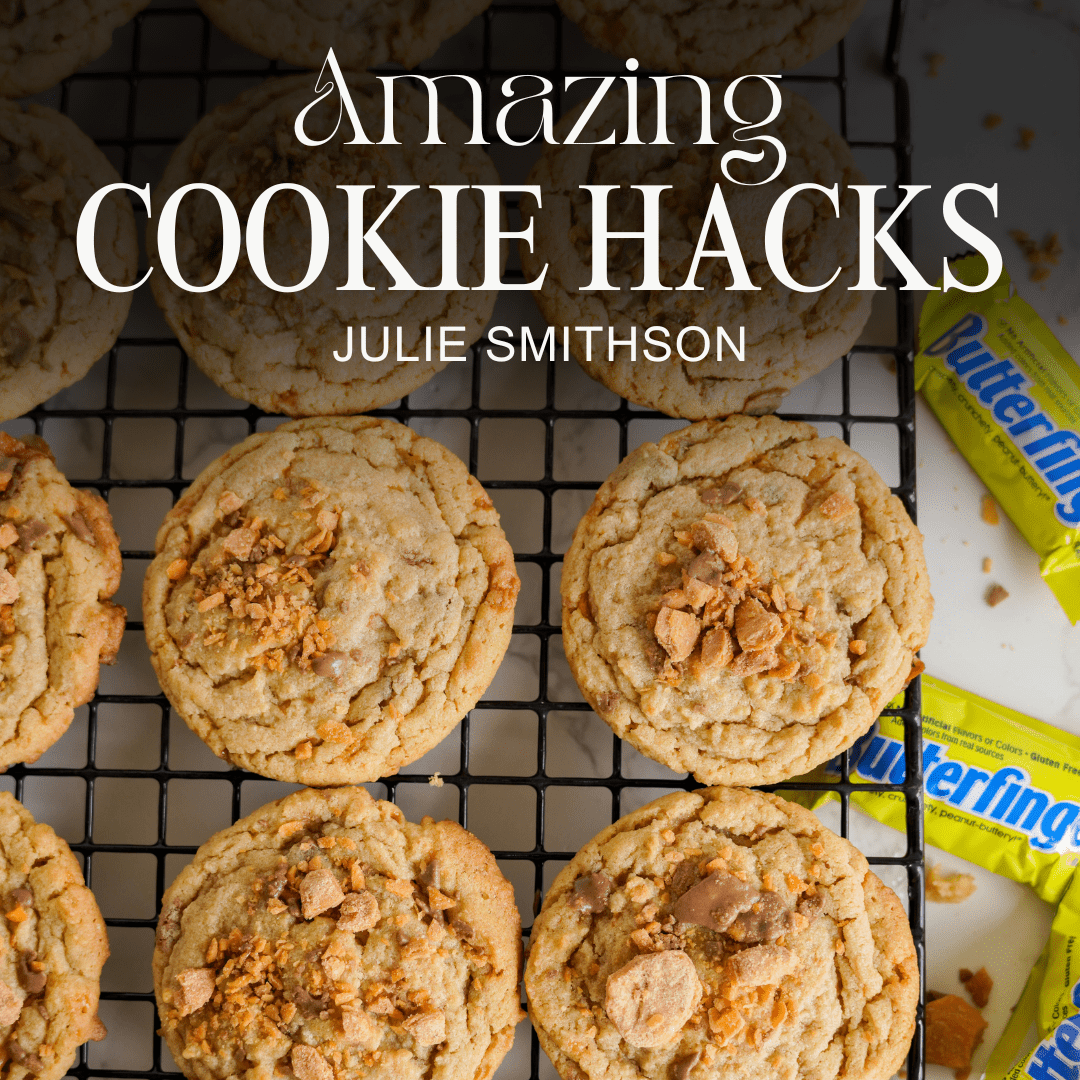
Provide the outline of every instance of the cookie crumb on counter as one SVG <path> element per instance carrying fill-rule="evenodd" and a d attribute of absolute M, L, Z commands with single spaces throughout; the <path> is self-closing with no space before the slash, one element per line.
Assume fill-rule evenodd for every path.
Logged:
<path fill-rule="evenodd" d="M 991 586 L 986 595 L 986 602 L 988 606 L 995 607 L 1009 597 L 1009 593 L 1005 588 L 999 584 L 995 584 Z"/>
<path fill-rule="evenodd" d="M 999 524 L 1000 518 L 998 508 L 992 496 L 988 494 L 983 494 L 981 501 L 981 516 L 983 521 L 990 525 L 995 526 Z"/>
<path fill-rule="evenodd" d="M 982 1039 L 983 1033 L 987 1025 L 980 1012 L 958 995 L 935 995 L 932 1000 L 929 991 L 926 1008 L 925 1057 L 926 1063 L 942 1065 L 955 1070 L 957 1080 L 966 1080 L 970 1074 L 972 1055 Z"/>
<path fill-rule="evenodd" d="M 982 563 L 982 573 L 990 573 L 992 569 L 992 559 L 988 556 L 983 558 Z"/>
<path fill-rule="evenodd" d="M 941 67 L 947 58 L 943 53 L 937 52 L 926 54 L 925 59 L 927 66 L 927 76 L 930 78 L 936 78 L 940 71 Z"/>
<path fill-rule="evenodd" d="M 434 772 L 428 780 L 428 785 L 437 788 L 444 786 L 444 782 L 439 772 Z"/>
<path fill-rule="evenodd" d="M 1000 126 L 1003 122 L 1003 118 L 1000 114 L 994 113 L 987 113 L 982 120 L 982 126 L 988 130 L 992 130 Z"/>
<path fill-rule="evenodd" d="M 1063 248 L 1057 233 L 1048 233 L 1041 245 L 1021 229 L 1010 230 L 1009 235 L 1020 248 L 1029 266 L 1029 279 L 1036 282 L 1042 281 L 1049 277 L 1051 272 L 1050 267 L 1057 265 L 1063 253 Z"/>
<path fill-rule="evenodd" d="M 931 864 L 927 869 L 925 891 L 927 900 L 938 903 L 958 903 L 970 897 L 976 890 L 976 882 L 971 874 L 962 872 L 950 873 L 944 872 L 938 864 Z"/>
<path fill-rule="evenodd" d="M 1018 139 L 1017 146 L 1022 149 L 1029 149 L 1034 141 L 1035 133 L 1033 129 L 1026 127 L 1021 127 L 1018 132 Z"/>
<path fill-rule="evenodd" d="M 994 982 L 984 966 L 974 973 L 969 969 L 961 968 L 958 973 L 958 978 L 964 986 L 976 1007 L 980 1009 L 985 1008 L 988 1003 Z"/>

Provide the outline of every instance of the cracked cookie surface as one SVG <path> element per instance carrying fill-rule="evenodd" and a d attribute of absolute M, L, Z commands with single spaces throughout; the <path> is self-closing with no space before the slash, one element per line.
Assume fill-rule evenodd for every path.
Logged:
<path fill-rule="evenodd" d="M 731 76 L 797 69 L 833 46 L 843 37 L 862 9 L 864 0 L 727 0 L 558 0 L 562 9 L 581 29 L 591 45 L 626 59 L 635 58 L 646 68 L 689 73 L 707 77 Z"/>
<path fill-rule="evenodd" d="M 109 952 L 104 922 L 91 892 L 85 887 L 80 868 L 68 845 L 46 824 L 36 823 L 28 811 L 6 791 L 0 794 L 0 886 L 5 914 L 4 929 L 0 933 L 0 1043 L 9 1080 L 58 1080 L 74 1062 L 78 1047 L 90 1039 L 98 1041 L 106 1034 L 97 1015 L 100 973 Z"/>
<path fill-rule="evenodd" d="M 0 420 L 17 417 L 83 377 L 116 340 L 131 308 L 131 295 L 111 293 L 92 285 L 81 269 L 76 250 L 76 231 L 82 208 L 94 192 L 121 179 L 103 153 L 68 118 L 43 106 L 0 101 L 0 396 Z M 95 246 L 100 271 L 108 281 L 128 285 L 136 279 L 138 244 L 133 212 L 125 196 L 113 194 L 103 201 L 98 214 Z"/>
<path fill-rule="evenodd" d="M 864 182 L 848 147 L 803 97 L 783 90 L 779 119 L 755 132 L 778 137 L 788 151 L 785 169 L 774 181 L 753 187 L 731 182 L 720 170 L 724 154 L 743 145 L 733 140 L 735 126 L 723 111 L 723 86 L 712 88 L 712 131 L 717 145 L 694 145 L 701 137 L 701 103 L 698 88 L 678 82 L 667 87 L 667 128 L 672 145 L 626 146 L 626 93 L 609 92 L 579 140 L 602 142 L 614 128 L 619 145 L 548 145 L 529 178 L 543 190 L 543 209 L 523 199 L 525 224 L 531 215 L 536 227 L 535 251 L 520 245 L 523 270 L 531 281 L 549 264 L 543 287 L 533 295 L 551 326 L 598 326 L 590 345 L 584 332 L 570 333 L 570 348 L 585 371 L 621 397 L 692 421 L 740 412 L 765 413 L 776 409 L 787 390 L 824 369 L 853 346 L 871 313 L 871 292 L 848 291 L 858 277 L 858 206 L 850 185 Z M 592 200 L 583 185 L 621 185 L 608 199 L 609 231 L 643 231 L 643 201 L 630 184 L 670 185 L 660 201 L 660 279 L 666 290 L 642 290 L 644 241 L 611 240 L 608 250 L 608 280 L 615 291 L 583 291 L 592 278 Z M 695 275 L 698 290 L 684 291 L 715 185 L 720 186 L 752 287 L 736 289 L 728 258 L 702 257 Z M 786 213 L 782 244 L 787 271 L 802 285 L 836 280 L 821 292 L 796 293 L 777 280 L 765 258 L 765 226 L 771 206 L 786 188 L 805 183 L 840 185 L 839 218 L 827 196 L 812 190 L 793 197 Z M 682 351 L 702 358 L 688 363 L 673 352 L 666 361 L 650 362 L 642 356 L 646 348 L 661 356 L 659 338 L 651 347 L 644 337 L 650 327 L 666 327 L 672 349 L 686 327 L 703 327 L 709 340 L 688 329 Z M 740 86 L 735 101 L 741 116 L 761 119 L 769 114 L 769 92 L 757 82 Z M 742 182 L 765 180 L 776 161 L 770 146 L 760 166 L 736 161 L 728 170 Z M 651 140 L 657 128 L 656 94 L 640 89 L 640 137 Z M 737 361 L 728 345 L 719 353 L 717 326 L 739 345 L 739 328 L 745 328 L 745 361 Z M 618 342 L 637 337 L 637 361 L 631 360 L 629 344 L 609 350 L 609 326 Z M 581 108 L 560 119 L 557 136 L 564 141 Z M 723 248 L 713 225 L 705 248 Z"/>
<path fill-rule="evenodd" d="M 755 784 L 776 782 L 804 773 L 853 744 L 920 666 L 914 655 L 926 642 L 933 607 L 920 534 L 903 507 L 866 460 L 836 438 L 819 438 L 811 425 L 768 418 L 733 417 L 694 424 L 631 452 L 601 488 L 578 528 L 563 564 L 563 647 L 584 697 L 615 732 L 646 755 L 703 783 Z"/>
<path fill-rule="evenodd" d="M 369 252 L 363 268 L 367 289 L 341 289 L 349 281 L 348 198 L 338 185 L 375 185 L 364 197 L 364 227 L 370 227 L 391 203 L 390 184 L 421 186 L 406 195 L 377 233 L 416 282 L 427 289 L 442 280 L 441 197 L 430 184 L 498 184 L 495 166 L 481 147 L 464 145 L 471 132 L 443 106 L 438 111 L 439 132 L 446 145 L 422 145 L 428 134 L 427 96 L 399 82 L 394 90 L 394 132 L 401 145 L 348 145 L 353 135 L 347 113 L 339 119 L 334 95 L 309 113 L 304 125 L 310 139 L 328 137 L 340 119 L 338 133 L 320 146 L 304 146 L 293 128 L 298 114 L 316 98 L 314 74 L 268 80 L 204 117 L 175 151 L 153 198 L 155 221 L 170 194 L 187 183 L 209 183 L 226 192 L 244 222 L 261 193 L 279 183 L 299 184 L 315 194 L 327 215 L 332 241 L 325 267 L 312 283 L 299 292 L 275 292 L 255 275 L 245 250 L 227 283 L 208 293 L 190 293 L 173 284 L 158 265 L 151 278 L 154 296 L 181 343 L 206 374 L 230 394 L 269 410 L 295 416 L 353 414 L 394 402 L 455 362 L 438 360 L 439 327 L 462 327 L 465 346 L 476 341 L 490 318 L 497 292 L 469 289 L 484 281 L 482 193 L 463 190 L 458 201 L 458 289 L 393 290 L 391 274 Z M 311 245 L 308 211 L 299 193 L 283 191 L 269 204 L 264 232 L 265 262 L 272 280 L 291 288 L 306 279 Z M 221 210 L 209 193 L 188 194 L 179 207 L 176 244 L 178 266 L 185 281 L 206 286 L 218 275 L 222 241 Z M 373 78 L 355 75 L 348 84 L 360 122 L 372 140 L 383 133 L 383 87 Z M 424 360 L 425 328 L 432 328 L 436 359 Z M 151 262 L 159 263 L 155 228 L 146 233 Z M 353 359 L 339 363 L 333 354 L 347 355 L 347 328 L 353 327 Z M 361 329 L 367 332 L 366 351 L 377 363 L 361 358 Z M 399 332 L 402 355 L 422 357 L 418 362 L 397 362 Z M 358 212 L 353 223 L 353 239 L 361 226 Z"/>
<path fill-rule="evenodd" d="M 805 809 L 776 796 L 743 789 L 715 788 L 666 796 L 619 820 L 586 845 L 556 878 L 533 928 L 525 978 L 531 1017 L 544 1050 L 565 1079 L 639 1080 L 643 1076 L 720 1080 L 769 1075 L 788 1080 L 886 1080 L 902 1063 L 913 1033 L 920 982 L 912 936 L 900 901 L 870 870 L 864 856 Z"/>
<path fill-rule="evenodd" d="M 436 52 L 442 42 L 459 31 L 488 6 L 491 0 L 345 0 L 331 5 L 314 0 L 199 0 L 200 7 L 223 32 L 245 47 L 265 57 L 319 70 L 332 47 L 341 69 L 359 71 L 392 61 L 410 69 Z"/>
<path fill-rule="evenodd" d="M 114 31 L 147 6 L 150 0 L 43 0 L 34 4 L 23 0 L 7 0 L 0 8 L 0 95 L 7 97 L 23 97 L 46 90 L 110 49 Z"/>
<path fill-rule="evenodd" d="M 121 555 L 107 506 L 98 495 L 72 488 L 57 468 L 46 445 L 40 439 L 18 440 L 0 431 L 0 769 L 17 762 L 33 762 L 68 729 L 76 708 L 90 700 L 98 684 L 100 663 L 113 663 L 121 641 L 127 613 L 109 601 L 120 585 Z"/>
<path fill-rule="evenodd" d="M 360 417 L 298 420 L 250 437 L 204 470 L 162 524 L 144 588 L 144 621 L 155 672 L 175 709 L 216 754 L 239 766 L 278 779 L 320 786 L 372 781 L 418 759 L 453 728 L 487 688 L 509 643 L 519 582 L 497 512 L 480 485 L 449 450 L 393 421 Z"/>
<path fill-rule="evenodd" d="M 154 982 L 164 1038 L 185 1075 L 196 1080 L 267 1076 L 288 1071 L 300 1080 L 383 1077 L 417 1080 L 425 1076 L 470 1080 L 490 1077 L 512 1044 L 519 1018 L 520 922 L 511 889 L 487 847 L 453 821 L 409 823 L 395 805 L 372 799 L 363 789 L 343 788 L 325 791 L 303 790 L 265 807 L 208 840 L 164 895 L 153 961 Z"/>

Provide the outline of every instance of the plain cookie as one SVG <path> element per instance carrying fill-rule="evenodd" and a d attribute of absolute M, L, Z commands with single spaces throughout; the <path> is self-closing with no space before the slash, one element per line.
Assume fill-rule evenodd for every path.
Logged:
<path fill-rule="evenodd" d="M 449 336 L 470 345 L 478 339 L 492 314 L 497 291 L 389 289 L 393 279 L 372 253 L 365 257 L 365 279 L 371 291 L 338 289 L 348 281 L 347 196 L 337 185 L 377 185 L 364 199 L 364 220 L 368 226 L 390 205 L 389 184 L 422 185 L 408 194 L 378 233 L 419 284 L 431 287 L 442 280 L 441 198 L 428 184 L 498 184 L 495 166 L 481 147 L 464 145 L 471 132 L 443 106 L 437 111 L 444 145 L 427 145 L 427 96 L 401 83 L 395 89 L 395 134 L 401 145 L 347 145 L 353 136 L 346 113 L 337 135 L 320 147 L 304 146 L 293 133 L 296 116 L 315 99 L 315 75 L 269 79 L 204 117 L 177 148 L 153 197 L 155 223 L 171 192 L 190 183 L 211 183 L 226 192 L 244 222 L 257 196 L 278 183 L 300 184 L 317 195 L 329 218 L 330 253 L 320 277 L 299 293 L 275 292 L 258 279 L 244 255 L 226 284 L 208 293 L 191 293 L 177 287 L 158 266 L 150 279 L 155 298 L 186 351 L 210 378 L 231 394 L 269 411 L 296 416 L 355 414 L 396 401 L 454 362 L 424 359 L 425 329 L 431 327 L 437 352 L 440 326 L 464 328 Z M 222 238 L 220 209 L 212 196 L 198 191 L 182 200 L 177 220 L 177 259 L 184 281 L 207 285 L 217 276 Z M 297 285 L 307 275 L 310 247 L 308 212 L 300 195 L 287 191 L 276 196 L 267 213 L 264 243 L 269 274 L 282 285 Z M 465 287 L 484 280 L 482 193 L 465 190 L 458 201 L 459 280 Z M 373 77 L 355 76 L 349 86 L 361 123 L 373 140 L 383 132 L 383 88 Z M 336 95 L 308 114 L 305 130 L 312 139 L 331 132 L 338 116 Z M 346 355 L 348 327 L 354 327 L 353 359 L 339 363 L 333 354 Z M 151 261 L 159 263 L 155 227 L 146 232 Z M 361 328 L 367 331 L 367 354 L 378 362 L 361 359 Z M 396 360 L 400 327 L 402 355 L 422 357 L 416 362 Z"/>
<path fill-rule="evenodd" d="M 201 7 L 217 27 L 241 45 L 265 57 L 319 70 L 332 47 L 342 70 L 360 71 L 392 61 L 411 69 L 435 53 L 441 43 L 458 32 L 489 5 L 490 0 L 344 0 L 331 5 L 315 0 L 198 0 Z"/>
<path fill-rule="evenodd" d="M 777 782 L 806 772 L 851 746 L 919 669 L 914 653 L 926 643 L 933 608 L 920 534 L 902 505 L 865 460 L 836 438 L 819 438 L 813 426 L 771 418 L 736 417 L 692 425 L 633 451 L 604 483 L 576 532 L 562 571 L 563 637 L 567 659 L 584 697 L 617 734 L 648 756 L 701 782 L 746 785 Z"/>
<path fill-rule="evenodd" d="M 462 719 L 488 687 L 509 643 L 519 582 L 510 549 L 491 501 L 460 460 L 442 446 L 393 421 L 362 417 L 295 421 L 249 438 L 204 470 L 162 523 L 144 590 L 144 619 L 154 669 L 174 708 L 215 753 L 238 766 L 281 780 L 320 786 L 371 781 L 395 773 L 434 746 Z"/>
<path fill-rule="evenodd" d="M 783 90 L 780 117 L 759 132 L 771 134 L 787 147 L 787 164 L 779 177 L 767 184 L 744 186 L 729 181 L 720 170 L 724 154 L 741 146 L 731 137 L 735 126 L 723 111 L 723 85 L 712 87 L 712 129 L 717 145 L 694 145 L 701 135 L 701 98 L 697 86 L 678 81 L 667 87 L 668 146 L 548 145 L 528 179 L 543 190 L 542 210 L 524 200 L 523 223 L 535 222 L 535 250 L 519 245 L 526 278 L 533 281 L 549 265 L 542 288 L 532 295 L 553 327 L 596 327 L 596 334 L 570 331 L 570 348 L 587 374 L 632 402 L 692 421 L 741 412 L 773 412 L 791 387 L 825 369 L 854 345 L 870 315 L 872 293 L 848 291 L 858 278 L 858 205 L 850 184 L 865 183 L 846 144 L 802 97 Z M 592 200 L 583 185 L 620 185 L 608 198 L 609 232 L 642 231 L 643 199 L 629 184 L 671 185 L 660 203 L 660 280 L 667 290 L 631 290 L 643 280 L 643 240 L 611 240 L 608 249 L 608 279 L 614 291 L 583 291 L 592 278 Z M 678 291 L 687 279 L 715 185 L 721 188 L 753 290 L 736 288 L 727 258 L 702 257 L 695 278 L 700 291 Z M 767 213 L 783 190 L 802 183 L 840 184 L 840 218 L 825 195 L 804 191 L 792 200 L 786 213 L 783 248 L 789 274 L 804 285 L 828 281 L 839 267 L 836 280 L 822 292 L 797 293 L 779 283 L 766 262 L 764 242 Z M 625 138 L 626 95 L 611 91 L 584 129 L 579 141 L 601 142 L 614 129 L 620 142 Z M 676 352 L 658 363 L 645 359 L 644 349 L 662 354 L 644 338 L 650 327 L 665 327 L 672 350 L 685 327 L 704 327 L 708 342 L 696 331 L 687 331 L 682 350 L 699 361 L 682 361 Z M 755 82 L 741 85 L 735 100 L 742 117 L 768 116 L 770 99 L 764 86 Z M 653 139 L 657 124 L 656 95 L 641 87 L 639 128 L 642 139 Z M 728 170 L 742 181 L 764 179 L 775 165 L 775 151 L 769 146 L 763 164 L 732 163 Z M 718 353 L 717 326 L 738 345 L 740 326 L 745 330 L 745 361 L 738 361 L 729 347 Z M 578 107 L 558 122 L 557 141 L 564 141 L 580 112 Z M 618 342 L 637 338 L 636 362 L 628 345 L 609 351 L 609 326 Z M 723 248 L 713 225 L 705 248 Z"/>
<path fill-rule="evenodd" d="M 0 96 L 15 98 L 35 94 L 48 89 L 107 51 L 112 43 L 113 32 L 149 4 L 149 0 L 42 0 L 38 3 L 16 0 L 5 4 L 0 15 Z"/>
<path fill-rule="evenodd" d="M 11 794 L 0 791 L 0 884 L 5 914 L 4 931 L 0 933 L 0 1040 L 3 1046 L 5 1076 L 12 1080 L 59 1080 L 75 1060 L 78 1048 L 88 1040 L 100 1041 L 106 1033 L 97 1015 L 100 975 L 109 951 L 104 921 L 69 846 L 48 826 L 37 822 Z"/>
<path fill-rule="evenodd" d="M 525 979 L 531 1017 L 541 1044 L 564 1080 L 639 1080 L 643 1076 L 698 1080 L 772 1076 L 787 1080 L 886 1080 L 902 1065 L 913 1034 L 920 978 L 911 932 L 898 897 L 871 872 L 864 856 L 803 808 L 773 795 L 742 789 L 714 788 L 664 797 L 614 823 L 583 848 L 555 880 L 533 928 Z"/>
<path fill-rule="evenodd" d="M 120 551 L 107 506 L 97 494 L 72 488 L 57 468 L 45 442 L 32 436 L 23 442 L 0 431 L 0 770 L 17 762 L 33 762 L 67 730 L 78 707 L 91 699 L 99 680 L 99 663 L 113 663 L 123 635 L 126 611 L 109 602 L 119 586 L 121 571 Z"/>
<path fill-rule="evenodd" d="M 128 316 L 132 294 L 115 294 L 93 286 L 80 268 L 75 245 L 76 230 L 83 206 L 94 192 L 121 179 L 102 152 L 65 116 L 39 105 L 22 106 L 0 100 L 0 293 L 0 421 L 23 414 L 81 378 L 113 346 Z M 103 202 L 97 218 L 96 247 L 100 272 L 111 282 L 128 285 L 135 280 L 138 262 L 138 243 L 133 211 L 125 196 L 113 195 Z"/>
<path fill-rule="evenodd" d="M 488 1080 L 510 1048 L 519 1019 L 520 921 L 512 890 L 486 846 L 454 822 L 425 819 L 418 825 L 406 821 L 398 808 L 353 787 L 326 791 L 303 790 L 263 808 L 208 840 L 164 894 L 153 961 L 154 984 L 164 1037 L 176 1063 L 191 1080 L 290 1075 L 302 1080 L 444 1077 L 448 1080 Z"/>
<path fill-rule="evenodd" d="M 788 71 L 799 68 L 832 47 L 844 36 L 864 5 L 862 0 L 704 0 L 558 0 L 562 9 L 580 28 L 591 45 L 626 59 L 635 58 L 646 68 L 713 77 Z"/>

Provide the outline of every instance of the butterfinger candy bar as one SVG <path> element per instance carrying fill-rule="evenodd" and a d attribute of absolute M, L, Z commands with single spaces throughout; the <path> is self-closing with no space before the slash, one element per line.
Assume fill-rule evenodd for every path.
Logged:
<path fill-rule="evenodd" d="M 1014 290 L 1004 270 L 996 284 L 984 292 L 930 292 L 923 306 L 919 329 L 920 351 L 915 360 L 915 384 L 959 449 L 1039 556 L 1041 574 L 1074 624 L 1080 615 L 1080 369 L 1035 312 Z M 982 256 L 967 256 L 951 265 L 956 278 L 972 286 L 984 280 L 988 268 Z"/>
<path fill-rule="evenodd" d="M 1080 1080 L 1080 738 L 926 675 L 922 679 L 923 736 L 922 749 L 926 842 L 1032 888 L 1040 899 L 1056 908 L 1049 940 L 987 1065 L 986 1080 Z M 883 714 L 878 727 L 859 740 L 848 753 L 852 781 L 901 784 L 906 774 L 904 725 L 902 718 Z M 850 798 L 875 819 L 904 831 L 907 811 L 905 796 L 896 792 L 856 792 Z M 1043 1042 L 1018 1062 L 1032 1023 Z M 834 796 L 826 794 L 817 799 L 815 806 Z M 836 771 L 833 762 L 823 772 Z"/>

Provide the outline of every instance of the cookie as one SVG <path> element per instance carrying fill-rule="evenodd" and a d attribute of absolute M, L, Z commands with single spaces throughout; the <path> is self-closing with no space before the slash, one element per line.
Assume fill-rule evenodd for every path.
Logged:
<path fill-rule="evenodd" d="M 83 377 L 95 362 L 113 346 L 128 316 L 132 295 L 111 293 L 92 285 L 80 267 L 75 246 L 77 225 L 84 205 L 95 191 L 121 179 L 102 152 L 66 117 L 41 105 L 29 105 L 25 110 L 16 103 L 0 100 L 0 246 L 4 252 L 0 267 L 0 420 L 17 417 Z M 114 194 L 103 202 L 97 219 L 96 246 L 99 268 L 107 280 L 123 285 L 134 282 L 138 263 L 138 241 L 132 209 L 125 197 Z"/>
<path fill-rule="evenodd" d="M 48 0 L 43 3 L 14 2 L 5 4 L 0 17 L 0 96 L 15 98 L 35 94 L 50 88 L 108 50 L 115 30 L 129 21 L 148 4 L 150 0 Z"/>
<path fill-rule="evenodd" d="M 688 4 L 679 0 L 558 0 L 561 8 L 580 28 L 591 45 L 625 59 L 634 58 L 645 68 L 713 77 L 789 71 L 801 67 L 838 43 L 861 12 L 864 0 L 798 0 L 782 3 L 771 0 L 714 0 Z"/>
<path fill-rule="evenodd" d="M 450 336 L 471 345 L 491 318 L 496 291 L 390 289 L 392 277 L 372 254 L 366 255 L 364 271 L 369 290 L 339 288 L 349 282 L 348 253 L 348 198 L 338 185 L 376 184 L 364 201 L 365 229 L 390 205 L 389 183 L 422 185 L 405 196 L 378 233 L 416 281 L 425 288 L 442 281 L 441 197 L 429 184 L 498 184 L 496 168 L 481 147 L 464 145 L 470 131 L 444 107 L 437 112 L 444 146 L 427 146 L 427 96 L 401 83 L 395 89 L 395 134 L 401 145 L 347 145 L 353 134 L 346 114 L 337 135 L 320 147 L 304 146 L 293 132 L 297 115 L 314 100 L 315 76 L 305 75 L 268 80 L 204 117 L 175 151 L 153 198 L 155 222 L 169 194 L 189 183 L 211 183 L 226 192 L 244 222 L 257 196 L 277 183 L 301 184 L 318 197 L 328 217 L 332 241 L 325 269 L 313 283 L 298 293 L 275 292 L 256 277 L 243 251 L 237 269 L 223 286 L 206 294 L 183 291 L 157 266 L 151 278 L 154 296 L 184 348 L 208 376 L 229 393 L 271 411 L 295 416 L 355 414 L 398 400 L 455 362 L 425 359 L 425 331 L 430 327 L 436 347 L 441 326 L 463 328 Z M 311 242 L 307 210 L 300 195 L 286 191 L 273 198 L 264 232 L 265 260 L 272 279 L 283 285 L 299 284 L 307 274 Z M 209 284 L 218 274 L 222 238 L 221 211 L 213 197 L 199 191 L 181 201 L 177 222 L 177 261 L 185 282 Z M 483 217 L 480 191 L 459 194 L 459 280 L 465 287 L 483 281 Z M 376 139 L 383 133 L 383 88 L 374 78 L 357 76 L 350 81 L 351 96 L 363 127 Z M 305 130 L 312 139 L 339 119 L 336 96 L 307 114 Z M 158 263 L 156 228 L 146 233 L 151 262 Z M 333 355 L 347 356 L 349 327 L 354 328 L 352 359 L 341 363 Z M 378 363 L 361 358 L 361 329 L 367 331 L 366 353 Z M 397 361 L 399 353 L 420 360 Z"/>
<path fill-rule="evenodd" d="M 247 0 L 243 4 L 230 0 L 199 0 L 200 6 L 218 28 L 241 45 L 265 57 L 319 70 L 332 47 L 341 69 L 360 71 L 392 61 L 411 69 L 434 54 L 443 41 L 457 33 L 488 6 L 491 0 L 404 0 L 344 0 L 329 6 L 316 0 Z"/>
<path fill-rule="evenodd" d="M 864 856 L 805 809 L 768 793 L 720 787 L 666 796 L 620 819 L 585 846 L 556 878 L 534 926 L 525 977 L 531 1018 L 542 1046 L 564 1079 L 637 1080 L 640 1076 L 724 1080 L 758 1075 L 804 1080 L 843 1076 L 849 1080 L 886 1080 L 902 1065 L 913 1035 L 920 977 L 911 933 L 900 901 L 870 870 Z"/>
<path fill-rule="evenodd" d="M 18 762 L 33 762 L 67 730 L 78 707 L 91 699 L 99 681 L 99 664 L 113 664 L 124 631 L 126 611 L 110 602 L 120 584 L 121 562 L 119 547 L 107 506 L 97 494 L 72 488 L 57 468 L 45 442 L 33 436 L 20 441 L 0 431 L 0 770 Z"/>
<path fill-rule="evenodd" d="M 104 921 L 69 846 L 48 826 L 38 822 L 10 793 L 0 791 L 0 886 L 6 918 L 0 940 L 0 1025 L 4 1047 L 5 1075 L 14 1080 L 59 1080 L 75 1060 L 78 1047 L 88 1040 L 100 1041 L 106 1033 L 97 1015 L 100 975 L 109 951 Z"/>
<path fill-rule="evenodd" d="M 362 417 L 295 421 L 249 438 L 206 468 L 166 518 L 157 536 L 157 556 L 146 573 L 143 616 L 154 669 L 174 708 L 218 756 L 268 777 L 320 787 L 376 780 L 414 761 L 445 737 L 486 690 L 509 644 L 519 583 L 513 557 L 490 499 L 454 454 L 397 422 Z"/>
<path fill-rule="evenodd" d="M 916 651 L 926 643 L 932 608 L 921 534 L 869 463 L 836 438 L 819 438 L 811 425 L 768 418 L 733 417 L 723 421 L 700 422 L 633 451 L 602 486 L 576 532 L 562 571 L 563 635 L 567 659 L 584 697 L 617 734 L 648 756 L 701 782 L 746 785 L 777 782 L 806 772 L 852 745 L 913 675 Z"/>
<path fill-rule="evenodd" d="M 530 197 L 523 200 L 525 223 L 535 221 L 535 251 L 520 245 L 526 280 L 534 280 L 549 266 L 542 288 L 533 294 L 550 325 L 571 327 L 570 348 L 587 374 L 632 402 L 686 419 L 705 419 L 738 412 L 771 413 L 794 385 L 821 371 L 853 346 L 869 317 L 872 293 L 848 291 L 858 278 L 858 199 L 848 186 L 864 182 L 846 144 L 802 97 L 783 90 L 779 119 L 752 134 L 769 133 L 787 147 L 787 165 L 775 181 L 752 187 L 731 182 L 721 173 L 722 156 L 734 148 L 733 124 L 723 111 L 723 85 L 712 89 L 712 128 L 717 145 L 693 145 L 701 133 L 700 94 L 696 86 L 679 81 L 667 87 L 668 146 L 548 145 L 528 180 L 543 190 L 543 209 L 536 210 Z M 622 185 L 608 197 L 609 232 L 642 231 L 643 199 L 628 184 L 670 184 L 660 203 L 660 280 L 667 290 L 633 290 L 643 279 L 643 240 L 612 240 L 608 247 L 609 291 L 583 291 L 592 279 L 592 201 L 583 185 Z M 687 280 L 716 183 L 721 187 L 751 282 L 759 290 L 736 289 L 727 258 L 702 257 L 694 279 L 702 291 L 679 291 Z M 787 211 L 783 246 L 789 274 L 802 284 L 819 284 L 841 268 L 833 285 L 818 293 L 795 293 L 775 278 L 765 258 L 764 239 L 768 212 L 783 190 L 801 183 L 840 184 L 840 217 L 825 195 L 806 191 L 793 199 Z M 602 142 L 614 128 L 620 143 L 625 137 L 626 97 L 611 91 L 586 127 L 580 142 Z M 735 99 L 740 115 L 755 119 L 769 115 L 768 88 L 757 81 L 741 85 Z M 776 165 L 775 151 L 769 146 L 762 164 L 729 163 L 729 171 L 741 181 L 763 180 Z M 657 123 L 656 94 L 640 87 L 641 137 L 651 138 Z M 564 141 L 580 112 L 579 107 L 558 122 L 557 141 Z M 737 347 L 745 330 L 743 362 L 719 338 L 721 326 Z M 609 337 L 627 342 L 636 335 L 636 361 L 629 345 L 610 347 Z M 723 248 L 713 226 L 704 247 Z M 678 335 L 688 328 L 681 350 L 698 361 L 679 358 Z M 662 343 L 670 346 L 671 356 L 654 363 L 644 356 L 663 357 Z M 591 336 L 573 327 L 599 327 Z"/>
<path fill-rule="evenodd" d="M 208 840 L 164 894 L 153 960 L 154 985 L 165 1042 L 184 1074 L 194 1080 L 224 1080 L 228 1077 L 289 1074 L 300 1080 L 438 1076 L 453 1080 L 487 1080 L 510 1048 L 519 1018 L 520 922 L 511 888 L 485 845 L 455 823 L 424 818 L 419 825 L 408 822 L 394 804 L 373 800 L 363 789 L 341 788 L 328 791 L 302 790 L 265 807 Z"/>

